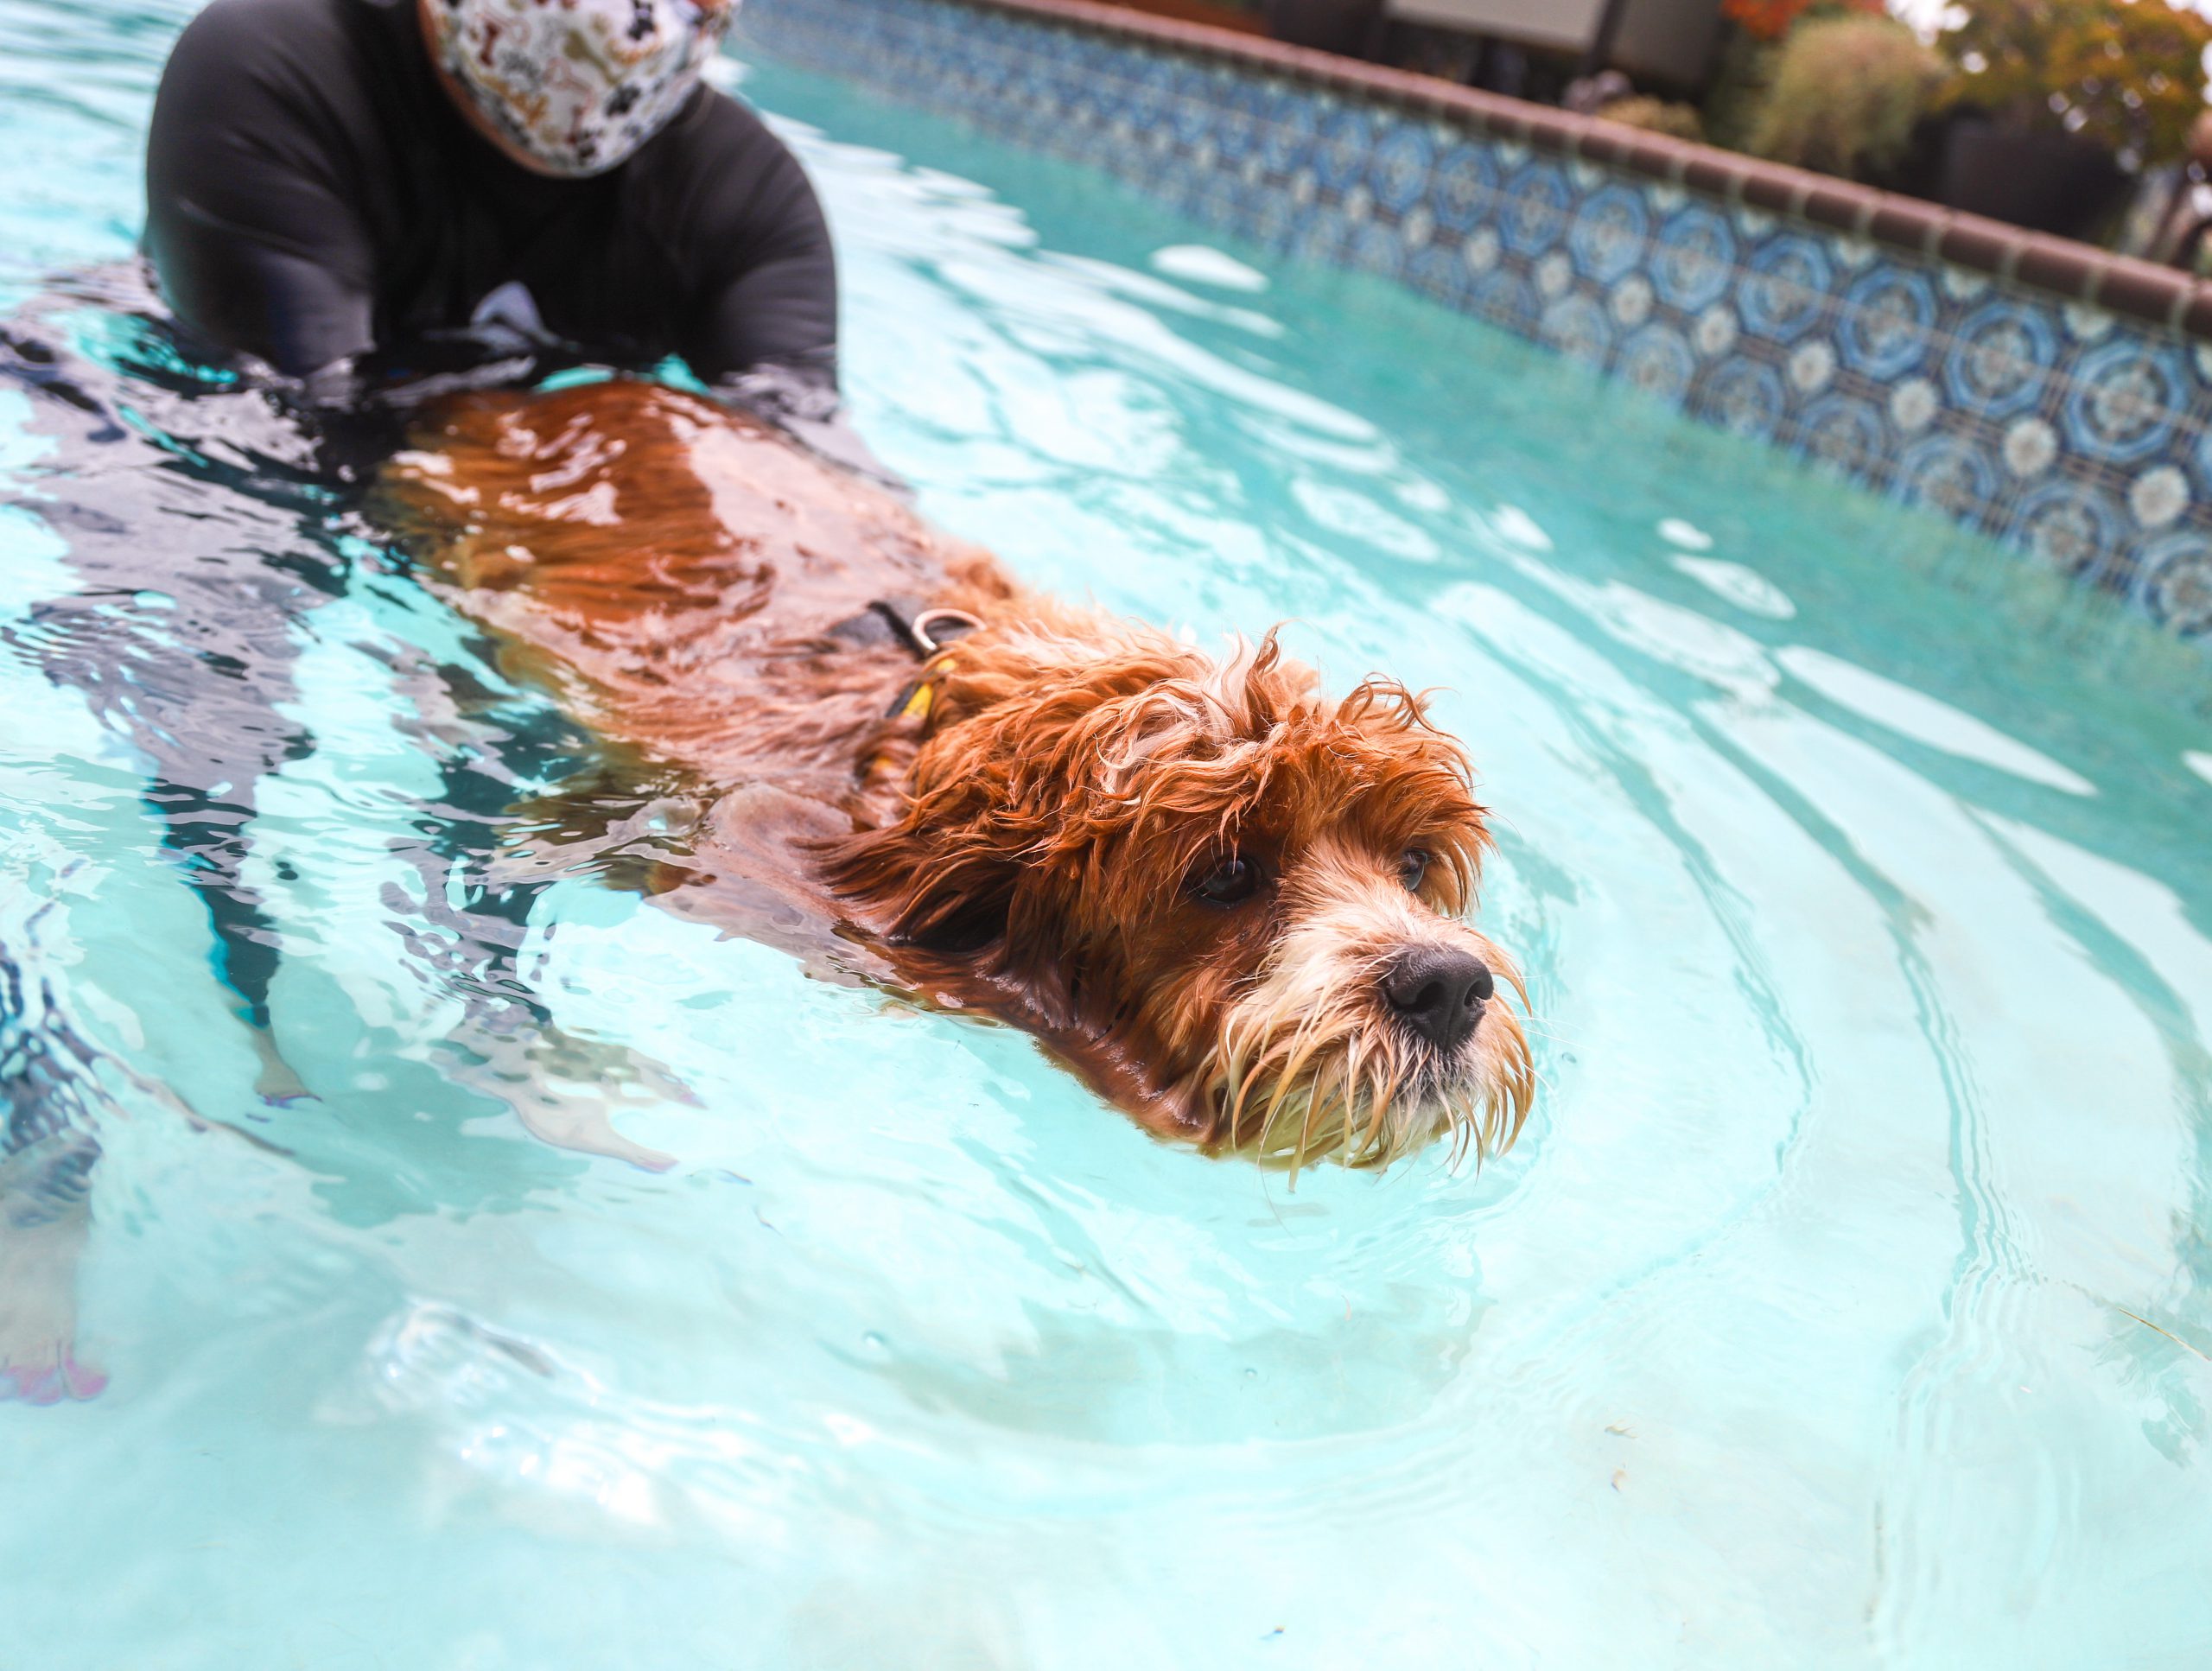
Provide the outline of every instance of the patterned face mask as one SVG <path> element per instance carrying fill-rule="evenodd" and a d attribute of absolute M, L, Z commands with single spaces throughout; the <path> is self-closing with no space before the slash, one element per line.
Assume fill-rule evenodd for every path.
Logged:
<path fill-rule="evenodd" d="M 588 176 L 618 166 L 652 137 L 680 109 L 733 20 L 739 0 L 427 0 L 422 7 L 431 53 L 493 130 L 549 174 Z"/>

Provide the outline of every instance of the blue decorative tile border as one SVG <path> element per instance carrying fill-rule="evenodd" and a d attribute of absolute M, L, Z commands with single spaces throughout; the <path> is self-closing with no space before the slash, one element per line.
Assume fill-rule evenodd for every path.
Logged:
<path fill-rule="evenodd" d="M 950 0 L 749 0 L 745 29 L 770 52 L 963 118 L 1027 147 L 1100 167 L 1207 224 L 1295 257 L 1376 273 L 1618 376 L 1704 421 L 1763 440 L 1999 538 L 2043 566 L 2125 596 L 2152 619 L 2212 651 L 2212 342 L 1943 258 L 1508 137 L 1440 109 L 1323 83 L 1259 52 L 1248 63 L 1097 24 Z M 2029 239 L 2047 264 L 2093 271 L 2096 254 Z M 1789 176 L 1796 203 L 1821 188 L 1808 176 Z M 1781 172 L 1746 163 L 1740 172 L 1772 185 Z"/>

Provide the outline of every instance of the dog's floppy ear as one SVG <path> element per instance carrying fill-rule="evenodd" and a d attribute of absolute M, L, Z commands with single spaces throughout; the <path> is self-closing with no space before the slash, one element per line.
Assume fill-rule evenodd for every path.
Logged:
<path fill-rule="evenodd" d="M 836 894 L 857 905 L 868 925 L 894 943 L 950 955 L 975 956 L 1003 940 L 1019 876 L 1020 859 L 998 847 L 980 819 L 944 823 L 916 816 L 912 807 L 899 821 L 825 844 L 822 851 L 823 873 Z"/>
<path fill-rule="evenodd" d="M 818 848 L 823 875 L 836 894 L 854 905 L 863 924 L 893 943 L 970 959 L 1004 942 L 1015 896 L 1043 830 L 1040 786 L 1030 784 L 1020 764 L 1021 703 L 978 703 L 972 692 L 963 691 L 957 718 L 949 678 L 938 687 L 930 736 L 896 739 L 878 757 L 905 765 L 909 795 L 897 818 Z"/>
<path fill-rule="evenodd" d="M 1085 929 L 1079 886 L 1116 823 L 1130 816 L 1127 779 L 1157 741 L 1170 709 L 1190 706 L 1161 693 L 1187 683 L 1198 658 L 1161 634 L 1135 632 L 1087 645 L 1079 657 L 1060 639 L 984 637 L 963 641 L 956 664 L 938 684 L 926 736 L 911 759 L 906 804 L 897 819 L 822 848 L 823 876 L 886 938 L 931 950 L 973 956 L 1017 933 L 1025 959 L 1048 965 L 1068 958 Z"/>

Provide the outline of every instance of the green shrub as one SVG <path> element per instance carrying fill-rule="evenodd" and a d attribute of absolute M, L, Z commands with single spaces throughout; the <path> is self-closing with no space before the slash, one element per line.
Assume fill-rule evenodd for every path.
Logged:
<path fill-rule="evenodd" d="M 1886 17 L 1853 16 L 1807 20 L 1790 32 L 1751 125 L 1746 149 L 1770 160 L 1856 179 L 1878 175 L 1898 162 L 1946 70 L 1942 60 L 1902 24 Z"/>

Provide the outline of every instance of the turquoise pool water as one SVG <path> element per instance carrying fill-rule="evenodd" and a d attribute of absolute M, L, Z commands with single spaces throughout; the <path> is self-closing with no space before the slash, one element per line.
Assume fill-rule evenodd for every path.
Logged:
<path fill-rule="evenodd" d="M 547 890 L 513 930 L 473 915 L 467 827 L 506 793 L 484 765 L 486 728 L 568 746 L 470 635 L 219 423 L 167 451 L 156 416 L 86 451 L 48 397 L 0 389 L 0 941 L 51 1011 L 147 1082 L 105 1071 L 81 1339 L 112 1382 L 88 1403 L 0 1405 L 0 1667 L 65 1668 L 2197 1666 L 2212 1649 L 2212 742 L 2201 663 L 1964 541 L 1374 284 L 1254 262 L 1096 181 L 761 63 L 745 90 L 784 121 L 827 194 L 844 252 L 851 391 L 861 425 L 939 518 L 1041 581 L 1208 635 L 1281 619 L 1340 686 L 1372 665 L 1441 685 L 1503 822 L 1484 921 L 1529 967 L 1547 1087 L 1519 1147 L 1477 1178 L 1442 1164 L 1281 1179 L 1153 1144 L 1039 1058 L 1025 1039 L 804 981 L 783 956 L 688 925 L 581 874 Z M 211 963 L 207 915 L 157 847 L 135 724 L 206 611 L 261 600 L 240 654 L 302 741 L 258 787 L 248 874 L 280 945 L 274 1030 L 318 1101 L 270 1110 Z M 151 81 L 186 9 L 0 2 L 0 283 L 16 307 L 52 274 L 128 252 Z M 457 944 L 505 933 L 565 1045 L 471 1061 Z M 620 1130 L 680 1160 L 660 1175 L 535 1143 L 497 1092 L 578 1109 L 612 1074 Z M 477 682 L 490 718 L 438 710 L 417 651 Z"/>

